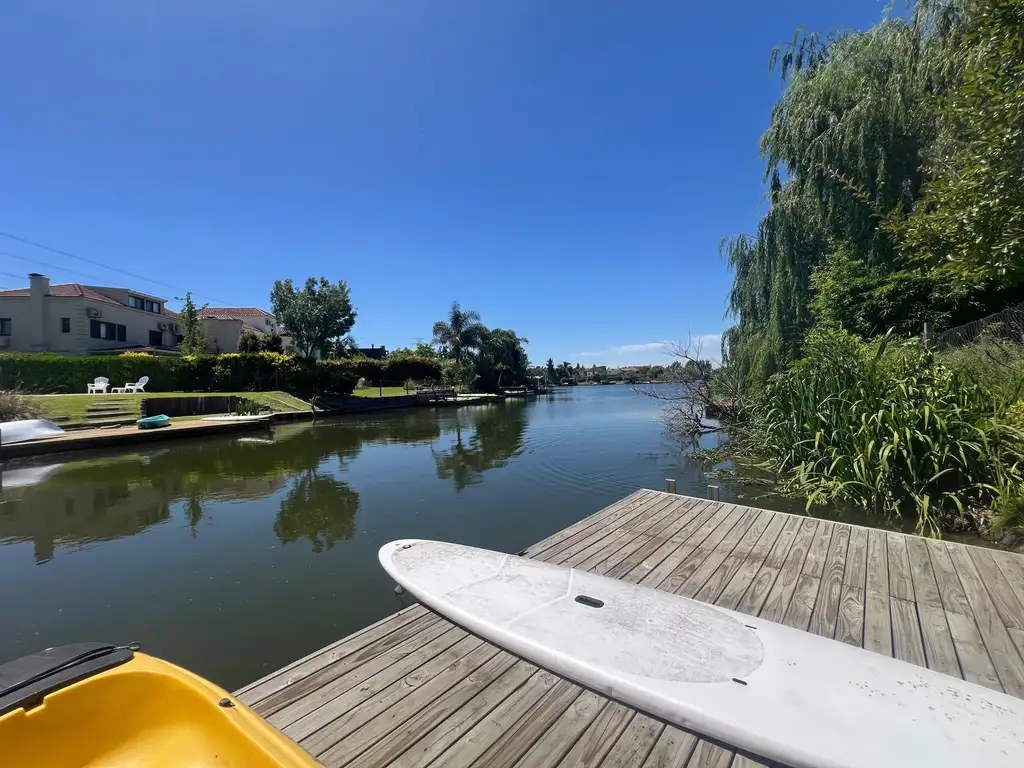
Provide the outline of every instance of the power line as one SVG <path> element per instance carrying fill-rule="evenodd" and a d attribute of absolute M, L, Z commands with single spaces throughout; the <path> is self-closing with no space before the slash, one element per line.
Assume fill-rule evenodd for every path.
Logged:
<path fill-rule="evenodd" d="M 184 293 L 186 289 L 148 278 L 120 268 L 107 265 L 101 262 L 90 259 L 56 248 L 17 236 L 7 232 L 0 231 L 0 236 L 28 245 L 80 261 L 157 285 Z M 218 298 L 197 293 L 196 296 L 225 305 L 231 303 Z"/>
<path fill-rule="evenodd" d="M 0 251 L 0 255 L 8 256 L 42 267 L 46 267 L 60 271 L 78 275 L 91 279 L 98 280 L 103 280 L 105 279 L 92 274 L 82 272 L 78 270 L 65 268 L 65 267 L 25 257 L 18 254 L 6 251 Z"/>

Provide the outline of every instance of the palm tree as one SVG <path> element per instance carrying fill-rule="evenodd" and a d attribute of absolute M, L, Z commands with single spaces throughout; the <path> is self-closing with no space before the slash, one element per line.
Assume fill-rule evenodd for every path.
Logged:
<path fill-rule="evenodd" d="M 454 301 L 450 308 L 447 321 L 437 321 L 433 327 L 433 343 L 447 350 L 449 355 L 455 360 L 457 365 L 461 365 L 464 350 L 478 348 L 486 331 L 485 327 L 480 323 L 480 314 L 472 310 L 462 311 L 458 302 Z"/>

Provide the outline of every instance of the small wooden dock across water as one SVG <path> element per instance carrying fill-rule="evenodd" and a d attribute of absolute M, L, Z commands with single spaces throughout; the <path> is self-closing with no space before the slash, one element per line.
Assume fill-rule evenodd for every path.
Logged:
<path fill-rule="evenodd" d="M 527 549 L 526 556 L 583 569 L 681 594 L 863 647 L 1024 698 L 1024 556 L 713 501 L 642 490 Z M 592 766 L 613 767 L 696 766 L 745 768 L 759 763 L 553 675 L 494 647 L 418 605 L 406 609 L 239 690 L 238 696 L 327 766 Z"/>

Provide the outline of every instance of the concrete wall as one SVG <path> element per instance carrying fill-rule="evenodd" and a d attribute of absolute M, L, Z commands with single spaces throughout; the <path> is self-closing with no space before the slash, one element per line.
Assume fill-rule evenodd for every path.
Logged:
<path fill-rule="evenodd" d="M 242 320 L 228 319 L 204 318 L 201 320 L 207 339 L 207 352 L 214 353 L 234 353 L 238 351 L 238 340 L 243 328 Z"/>
<path fill-rule="evenodd" d="M 169 416 L 187 416 L 209 414 L 224 414 L 233 412 L 239 400 L 249 402 L 247 398 L 240 398 L 234 395 L 226 395 L 222 396 L 213 395 L 209 396 L 193 396 L 150 398 L 142 400 L 141 409 L 144 416 L 150 416 L 163 414 Z"/>
<path fill-rule="evenodd" d="M 86 313 L 85 300 L 80 298 L 63 298 L 47 297 L 40 303 L 28 297 L 0 298 L 0 317 L 12 319 L 12 336 L 0 338 L 0 346 L 5 339 L 8 345 L 0 350 L 18 352 L 48 351 L 71 353 L 82 353 L 87 351 L 88 324 L 83 325 Z M 61 320 L 64 316 L 71 319 L 71 333 L 61 333 Z M 81 338 L 84 329 L 85 339 Z"/>

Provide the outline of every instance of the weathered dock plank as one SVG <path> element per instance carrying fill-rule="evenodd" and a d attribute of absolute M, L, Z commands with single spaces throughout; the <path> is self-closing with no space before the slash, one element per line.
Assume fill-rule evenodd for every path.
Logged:
<path fill-rule="evenodd" d="M 1024 697 L 1024 556 L 643 489 L 527 549 L 525 555 L 695 597 L 765 619 L 777 621 Z M 520 768 L 576 766 L 653 768 L 660 766 L 756 766 L 762 764 L 539 669 L 465 632 L 420 606 L 413 606 L 293 663 L 238 691 L 239 697 L 329 767 L 516 766 Z"/>

